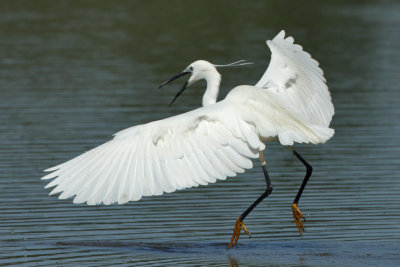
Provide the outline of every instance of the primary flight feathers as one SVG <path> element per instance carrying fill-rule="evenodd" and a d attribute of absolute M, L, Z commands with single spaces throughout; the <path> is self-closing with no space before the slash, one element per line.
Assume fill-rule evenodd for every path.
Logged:
<path fill-rule="evenodd" d="M 304 143 L 324 143 L 335 133 L 329 126 L 334 110 L 322 71 L 315 60 L 298 45 L 293 44 L 293 38 L 289 37 L 285 39 L 283 30 L 271 41 L 266 41 L 272 52 L 270 65 L 260 81 L 254 86 L 246 85 L 235 87 L 222 101 L 176 116 L 129 128 L 117 133 L 112 140 L 62 164 L 46 170 L 50 173 L 41 179 L 53 179 L 45 188 L 54 187 L 50 194 L 61 193 L 58 198 L 63 199 L 75 196 L 74 203 L 101 204 L 122 203 L 139 200 L 142 196 L 159 195 L 181 189 L 216 182 L 217 179 L 225 179 L 252 167 L 252 158 L 257 158 L 259 152 L 265 148 L 264 141 L 278 140 L 282 145 L 291 145 L 295 142 Z"/>

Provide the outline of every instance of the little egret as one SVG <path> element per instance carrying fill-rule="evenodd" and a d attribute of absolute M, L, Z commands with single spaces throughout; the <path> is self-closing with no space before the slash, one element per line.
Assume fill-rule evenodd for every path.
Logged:
<path fill-rule="evenodd" d="M 264 199 L 273 191 L 264 156 L 265 142 L 277 141 L 288 148 L 306 167 L 306 174 L 292 205 L 293 216 L 300 235 L 304 230 L 303 223 L 304 217 L 297 205 L 313 169 L 293 147 L 294 142 L 313 144 L 324 143 L 333 136 L 334 132 L 329 126 L 334 110 L 323 73 L 316 61 L 289 37 L 285 38 L 285 32 L 281 31 L 273 40 L 268 40 L 267 44 L 272 52 L 270 64 L 262 77 L 255 86 L 247 85 L 238 86 L 232 89 L 223 100 L 217 102 L 221 77 L 217 70 L 218 66 L 204 60 L 195 61 L 180 73 L 163 83 L 161 87 L 187 74 L 192 74 L 170 104 L 188 87 L 200 80 L 205 80 L 207 85 L 202 101 L 202 107 L 183 114 L 126 129 L 115 134 L 113 139 L 62 164 L 45 170 L 50 173 L 41 179 L 53 179 L 45 188 L 55 187 L 49 195 L 60 193 L 59 200 L 75 196 L 73 203 L 87 203 L 88 205 L 122 203 L 139 200 L 144 196 L 159 195 L 190 187 L 212 183 L 243 172 L 252 167 L 252 158 L 258 158 L 262 167 L 266 183 L 265 192 L 245 211 L 237 219 L 228 249 L 236 245 L 242 228 L 250 236 L 243 222 L 247 215 Z M 232 66 L 247 64 L 240 61 L 227 65 Z"/>

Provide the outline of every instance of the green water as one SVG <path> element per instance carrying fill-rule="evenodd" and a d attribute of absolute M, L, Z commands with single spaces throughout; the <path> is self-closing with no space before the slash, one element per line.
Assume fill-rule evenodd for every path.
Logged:
<path fill-rule="evenodd" d="M 399 110 L 400 36 L 400 4 L 393 1 L 275 1 L 0 1 L 0 265 L 51 266 L 111 266 L 286 266 L 392 266 L 399 265 L 400 231 L 400 136 Z M 42 170 L 67 160 L 111 138 L 112 134 L 127 127 L 166 117 L 200 107 L 204 83 L 187 89 L 171 108 L 166 107 L 181 86 L 180 81 L 158 91 L 157 86 L 196 59 L 206 59 L 219 65 L 243 59 L 256 63 L 246 68 L 222 69 L 221 98 L 236 85 L 257 83 L 270 59 L 265 40 L 273 38 L 282 28 L 320 62 L 330 87 L 336 111 L 332 124 L 337 133 L 327 144 L 315 146 L 298 145 L 297 150 L 314 166 L 314 172 L 299 204 L 307 219 L 305 223 L 306 233 L 299 238 L 291 213 L 291 205 L 304 174 L 304 166 L 285 149 L 275 144 L 269 145 L 266 154 L 275 191 L 248 216 L 246 223 L 253 238 L 241 237 L 236 249 L 225 251 L 235 220 L 264 190 L 265 182 L 259 165 L 239 176 L 205 187 L 194 188 L 158 197 L 148 197 L 138 202 L 124 205 L 98 206 L 73 205 L 71 200 L 61 200 L 48 196 L 49 190 L 43 189 Z"/>

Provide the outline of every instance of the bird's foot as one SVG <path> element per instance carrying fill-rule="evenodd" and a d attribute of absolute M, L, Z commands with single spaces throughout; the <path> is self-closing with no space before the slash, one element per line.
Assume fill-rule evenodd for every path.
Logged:
<path fill-rule="evenodd" d="M 293 203 L 292 206 L 293 216 L 298 230 L 301 236 L 303 234 L 304 230 L 304 229 L 302 218 L 305 222 L 305 219 L 302 213 L 298 207 L 298 205 L 297 203 Z"/>
<path fill-rule="evenodd" d="M 227 248 L 228 249 L 235 246 L 239 238 L 239 237 L 241 230 L 242 228 L 246 234 L 250 237 L 252 236 L 244 224 L 242 219 L 240 216 L 236 221 L 236 222 L 231 240 Z"/>

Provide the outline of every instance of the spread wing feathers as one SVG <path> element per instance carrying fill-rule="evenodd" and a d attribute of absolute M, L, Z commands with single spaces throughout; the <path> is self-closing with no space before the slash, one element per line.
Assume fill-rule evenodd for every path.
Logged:
<path fill-rule="evenodd" d="M 236 109 L 229 114 L 235 114 L 235 117 L 240 117 L 240 121 L 246 122 L 252 126 L 260 138 L 265 141 L 270 141 L 277 138 L 282 145 L 291 146 L 294 142 L 301 143 L 311 143 L 316 144 L 325 142 L 333 136 L 334 130 L 330 128 L 311 124 L 306 121 L 300 119 L 275 98 L 275 94 L 269 90 L 265 90 L 254 86 L 238 86 L 229 93 L 224 101 L 230 102 L 228 104 Z M 235 122 L 226 122 L 226 124 L 232 125 L 231 131 L 235 132 L 238 127 L 234 125 Z M 240 136 L 240 133 L 235 134 Z"/>
<path fill-rule="evenodd" d="M 124 203 L 128 201 L 137 201 L 143 196 L 160 195 L 164 192 L 172 192 L 176 190 L 216 182 L 217 179 L 225 179 L 252 167 L 251 158 L 257 158 L 259 150 L 264 149 L 264 145 L 260 140 L 253 126 L 232 115 L 222 123 L 220 119 L 230 106 L 221 101 L 215 105 L 198 109 L 181 115 L 129 128 L 116 134 L 114 139 L 60 165 L 46 170 L 52 172 L 41 179 L 53 179 L 45 188 L 54 187 L 50 194 L 61 193 L 58 198 L 63 199 L 75 196 L 74 203 L 82 203 L 86 202 L 90 205 L 99 204 Z M 234 132 L 231 125 L 235 125 Z"/>
<path fill-rule="evenodd" d="M 302 120 L 311 124 L 324 127 L 328 127 L 334 113 L 334 109 L 322 70 L 319 67 L 319 63 L 303 50 L 301 46 L 293 43 L 294 39 L 291 37 L 284 38 L 286 32 L 282 31 L 272 40 L 266 41 L 272 53 L 270 63 L 266 71 L 255 87 L 266 88 L 274 95 L 275 100 Z"/>

